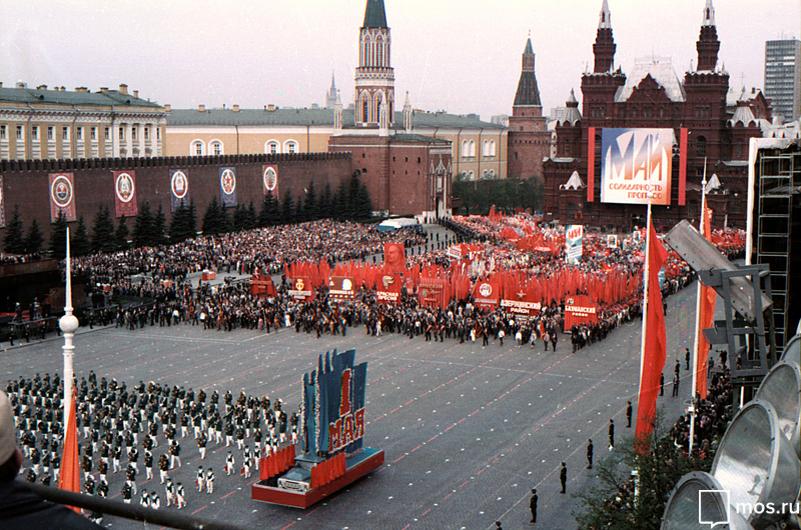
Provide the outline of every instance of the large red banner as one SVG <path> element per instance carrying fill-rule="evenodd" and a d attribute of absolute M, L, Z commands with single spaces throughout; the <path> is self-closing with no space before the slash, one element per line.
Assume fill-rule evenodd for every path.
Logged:
<path fill-rule="evenodd" d="M 51 223 L 55 223 L 60 212 L 68 222 L 75 221 L 77 218 L 74 197 L 74 180 L 73 173 L 52 173 L 49 175 L 50 195 Z"/>
<path fill-rule="evenodd" d="M 117 218 L 124 216 L 129 217 L 135 217 L 138 213 L 136 197 L 135 176 L 135 172 L 132 170 L 128 171 L 113 171 L 115 198 L 115 210 Z"/>
<path fill-rule="evenodd" d="M 383 303 L 398 303 L 400 300 L 401 290 L 403 282 L 402 276 L 389 273 L 382 275 L 376 285 L 376 297 L 378 302 Z"/>
<path fill-rule="evenodd" d="M 289 295 L 298 300 L 303 300 L 305 301 L 313 299 L 314 295 L 314 291 L 312 283 L 308 277 L 298 277 L 290 280 L 290 288 L 288 291 Z"/>
<path fill-rule="evenodd" d="M 475 286 L 473 295 L 475 306 L 481 309 L 493 310 L 497 307 L 500 301 L 500 289 L 498 283 L 494 281 L 478 281 Z"/>
<path fill-rule="evenodd" d="M 384 243 L 384 254 L 385 270 L 396 272 L 403 272 L 405 269 L 405 248 L 403 243 Z"/>
<path fill-rule="evenodd" d="M 569 330 L 574 325 L 579 325 L 597 323 L 597 315 L 598 311 L 597 304 L 591 300 L 587 295 L 576 295 L 567 298 L 565 301 L 565 316 L 564 329 Z"/>

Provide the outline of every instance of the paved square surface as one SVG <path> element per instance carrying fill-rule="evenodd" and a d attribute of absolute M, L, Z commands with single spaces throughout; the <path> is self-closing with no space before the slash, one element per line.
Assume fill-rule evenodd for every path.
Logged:
<path fill-rule="evenodd" d="M 586 469 L 586 439 L 593 438 L 596 461 L 608 454 L 608 419 L 615 418 L 617 438 L 634 434 L 626 425 L 626 400 L 636 401 L 639 374 L 641 320 L 635 320 L 613 331 L 607 339 L 571 355 L 569 336 L 564 334 L 556 352 L 517 346 L 511 339 L 482 348 L 480 342 L 459 344 L 457 339 L 436 343 L 392 333 L 372 338 L 361 328 L 349 328 L 347 337 L 314 336 L 288 329 L 269 334 L 247 330 L 216 332 L 188 325 L 149 327 L 134 331 L 110 328 L 80 331 L 76 338 L 75 372 L 79 380 L 93 369 L 99 377 L 114 378 L 131 388 L 140 380 L 221 392 L 228 391 L 282 399 L 288 412 L 298 409 L 302 375 L 316 367 L 318 353 L 356 348 L 356 362 L 368 361 L 366 446 L 385 450 L 386 463 L 367 477 L 306 511 L 264 504 L 250 499 L 250 487 L 258 475 L 248 479 L 223 473 L 226 448 L 210 442 L 207 457 L 202 463 L 191 435 L 181 441 L 183 466 L 170 472 L 173 481 L 182 481 L 187 491 L 187 512 L 253 529 L 490 529 L 498 519 L 506 529 L 527 528 L 570 529 L 576 526 L 570 512 L 577 502 L 569 495 L 593 481 Z M 672 381 L 674 359 L 680 355 L 683 375 L 680 397 L 672 399 L 670 387 L 659 400 L 670 423 L 683 411 L 690 392 L 689 372 L 684 370 L 683 347 L 692 345 L 692 323 L 688 321 L 695 308 L 695 285 L 668 299 L 666 381 Z M 62 371 L 61 338 L 54 338 L 0 352 L 5 379 Z M 192 488 L 196 468 L 213 466 L 216 477 L 214 494 L 199 493 Z M 533 486 L 539 490 L 539 518 L 536 526 L 529 523 L 528 503 Z M 142 524 L 108 516 L 103 524 L 111 528 L 142 528 Z M 560 495 L 559 471 L 562 460 L 568 463 L 568 495 Z M 145 481 L 140 473 L 137 487 L 160 492 L 164 506 L 164 487 L 155 480 Z M 124 477 L 109 474 L 110 496 L 119 499 Z M 153 455 L 157 458 L 165 446 L 163 433 Z"/>

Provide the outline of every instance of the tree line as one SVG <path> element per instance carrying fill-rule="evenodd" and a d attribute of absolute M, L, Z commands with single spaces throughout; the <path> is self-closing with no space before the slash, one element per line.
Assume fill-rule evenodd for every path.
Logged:
<path fill-rule="evenodd" d="M 225 207 L 215 196 L 208 205 L 202 219 L 201 231 L 204 236 L 329 218 L 341 221 L 368 221 L 372 216 L 372 201 L 365 185 L 355 173 L 348 181 L 342 181 L 334 194 L 327 183 L 319 198 L 312 181 L 304 190 L 304 194 L 294 199 L 288 190 L 281 201 L 271 194 L 265 195 L 258 213 L 252 200 L 249 205 L 239 204 L 232 208 Z M 190 200 L 188 204 L 182 201 L 175 210 L 168 226 L 166 216 L 160 203 L 155 213 L 147 201 L 139 205 L 138 212 L 132 221 L 132 228 L 128 227 L 129 219 L 122 215 L 115 224 L 108 206 L 100 207 L 94 218 L 91 233 L 87 228 L 84 217 L 80 216 L 75 227 L 70 230 L 71 256 L 82 256 L 94 253 L 110 253 L 131 248 L 179 243 L 196 236 L 198 221 L 194 201 Z M 16 204 L 3 240 L 4 251 L 9 254 L 39 255 L 48 250 L 52 258 L 63 259 L 66 253 L 67 221 L 61 211 L 52 226 L 49 243 L 45 248 L 45 239 L 38 221 L 34 218 L 27 230 Z"/>
<path fill-rule="evenodd" d="M 512 212 L 519 208 L 532 211 L 540 210 L 544 202 L 544 186 L 542 180 L 535 176 L 525 180 L 507 179 L 491 179 L 469 180 L 464 173 L 457 175 L 453 183 L 453 199 L 462 205 L 458 208 L 454 208 L 454 214 L 462 213 L 466 215 L 474 214 L 487 215 L 493 205 L 498 210 L 504 210 Z"/>

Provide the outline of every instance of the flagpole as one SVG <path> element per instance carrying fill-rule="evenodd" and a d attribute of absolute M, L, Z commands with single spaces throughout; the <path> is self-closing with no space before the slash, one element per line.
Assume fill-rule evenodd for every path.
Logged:
<path fill-rule="evenodd" d="M 73 412 L 71 409 L 73 389 L 73 366 L 74 348 L 72 340 L 75 331 L 79 326 L 78 320 L 73 314 L 71 286 L 71 273 L 70 240 L 69 229 L 67 226 L 66 233 L 66 278 L 64 315 L 59 321 L 59 326 L 64 335 L 63 355 L 64 367 L 64 394 L 63 398 L 64 408 L 63 426 L 68 426 L 68 419 Z"/>
<path fill-rule="evenodd" d="M 696 415 L 696 404 L 698 368 L 698 360 L 700 343 L 701 325 L 701 316 L 702 286 L 699 279 L 697 282 L 697 293 L 696 306 L 695 327 L 694 348 L 693 355 L 691 393 L 689 446 L 688 456 L 692 455 L 694 440 L 694 426 Z M 707 180 L 706 179 L 706 157 L 705 159 L 704 169 L 702 183 L 702 193 L 701 212 L 699 218 L 699 228 L 702 236 L 709 236 L 704 231 L 706 211 L 706 200 L 705 200 Z"/>
<path fill-rule="evenodd" d="M 639 390 L 638 395 L 642 396 L 642 385 L 644 376 L 646 348 L 647 315 L 648 307 L 649 288 L 650 278 L 650 230 L 652 219 L 650 194 L 647 207 L 646 238 L 644 252 L 645 256 L 643 284 L 644 284 L 643 293 L 642 319 L 641 340 L 641 355 L 640 378 Z"/>

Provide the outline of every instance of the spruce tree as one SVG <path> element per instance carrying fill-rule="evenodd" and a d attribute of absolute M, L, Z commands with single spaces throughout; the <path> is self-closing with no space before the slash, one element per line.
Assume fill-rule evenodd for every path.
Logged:
<path fill-rule="evenodd" d="M 372 202 L 369 193 L 365 184 L 361 182 L 354 205 L 354 217 L 358 220 L 369 220 L 372 216 Z"/>
<path fill-rule="evenodd" d="M 83 216 L 80 216 L 76 227 L 73 233 L 70 234 L 71 238 L 71 255 L 78 257 L 85 256 L 91 253 L 91 244 L 87 228 L 84 222 Z"/>
<path fill-rule="evenodd" d="M 332 210 L 332 197 L 330 185 L 328 182 L 326 185 L 318 203 L 318 218 L 322 219 L 326 219 L 332 217 L 331 208 Z"/>
<path fill-rule="evenodd" d="M 247 211 L 245 207 L 241 204 L 237 204 L 234 211 L 233 216 L 233 231 L 237 232 L 242 231 L 247 229 Z"/>
<path fill-rule="evenodd" d="M 346 182 L 342 181 L 339 186 L 335 195 L 332 208 L 333 212 L 332 217 L 340 221 L 343 221 L 350 218 L 349 209 L 348 190 Z"/>
<path fill-rule="evenodd" d="M 246 216 L 247 226 L 248 231 L 257 227 L 257 214 L 253 202 L 251 201 L 248 207 Z"/>
<path fill-rule="evenodd" d="M 261 209 L 258 216 L 258 227 L 266 227 L 271 226 L 271 205 L 274 200 L 271 192 L 264 195 L 262 202 Z"/>
<path fill-rule="evenodd" d="M 67 222 L 66 218 L 61 210 L 59 210 L 56 220 L 51 227 L 50 244 L 50 249 L 52 257 L 56 259 L 61 260 L 65 258 L 66 254 L 67 228 Z M 29 234 L 26 238 L 26 251 L 30 249 L 30 229 Z M 31 228 L 33 230 L 33 224 Z"/>
<path fill-rule="evenodd" d="M 133 246 L 136 248 L 149 246 L 153 243 L 154 223 L 154 218 L 147 200 L 140 209 L 135 219 L 132 234 Z"/>
<path fill-rule="evenodd" d="M 232 216 L 229 216 L 227 208 L 221 201 L 219 204 L 220 233 L 226 233 L 232 231 L 233 224 L 232 220 Z"/>
<path fill-rule="evenodd" d="M 163 211 L 161 203 L 159 203 L 158 209 L 153 219 L 151 239 L 150 246 L 156 246 L 167 245 L 169 242 L 167 235 L 166 217 Z"/>
<path fill-rule="evenodd" d="M 34 218 L 29 228 L 24 242 L 25 246 L 25 253 L 30 254 L 38 254 L 42 251 L 42 247 L 44 242 L 44 236 L 40 228 L 38 221 Z M 66 243 L 66 235 L 64 231 L 64 243 Z M 65 247 L 62 252 L 66 252 Z M 66 220 L 65 222 L 65 228 L 66 226 Z"/>
<path fill-rule="evenodd" d="M 22 254 L 25 252 L 24 225 L 19 212 L 18 205 L 15 205 L 11 219 L 6 226 L 6 234 L 4 238 L 4 249 L 6 253 L 13 254 Z"/>
<path fill-rule="evenodd" d="M 313 221 L 319 218 L 318 204 L 313 182 L 311 182 L 306 190 L 306 195 L 304 209 L 305 210 L 304 217 L 306 221 Z"/>
<path fill-rule="evenodd" d="M 99 208 L 95 217 L 92 232 L 92 251 L 97 252 L 110 253 L 115 251 L 117 247 L 116 241 L 114 235 L 115 228 L 108 206 Z"/>
<path fill-rule="evenodd" d="M 130 232 L 127 226 L 126 218 L 125 214 L 119 218 L 118 225 L 116 229 L 114 237 L 116 244 L 117 250 L 126 250 L 129 248 L 129 244 L 128 239 Z"/>
<path fill-rule="evenodd" d="M 294 211 L 295 213 L 294 217 L 296 223 L 301 223 L 307 220 L 306 216 L 306 212 L 304 208 L 303 198 L 299 195 L 297 199 Z"/>
<path fill-rule="evenodd" d="M 170 243 L 179 243 L 195 236 L 194 231 L 190 224 L 189 216 L 190 212 L 189 207 L 186 206 L 183 200 L 182 200 L 172 216 L 172 220 L 169 227 Z"/>
<path fill-rule="evenodd" d="M 197 218 L 195 205 L 193 199 L 190 199 L 186 222 L 188 234 L 191 232 L 190 238 L 196 237 L 197 233 Z"/>
<path fill-rule="evenodd" d="M 289 190 L 287 190 L 283 199 L 281 207 L 281 218 L 279 224 L 290 224 L 295 222 L 294 209 L 294 204 L 291 196 Z"/>
<path fill-rule="evenodd" d="M 225 233 L 229 230 L 227 213 L 224 206 L 214 196 L 209 204 L 204 215 L 202 226 L 202 230 L 204 235 Z"/>

